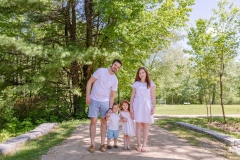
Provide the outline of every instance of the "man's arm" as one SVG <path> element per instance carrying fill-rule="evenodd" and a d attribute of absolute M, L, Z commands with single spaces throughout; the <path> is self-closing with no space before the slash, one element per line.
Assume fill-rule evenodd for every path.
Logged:
<path fill-rule="evenodd" d="M 86 90 L 86 103 L 89 104 L 90 104 L 91 99 L 90 98 L 90 93 L 92 84 L 97 80 L 95 77 L 91 76 L 92 77 L 88 80 Z"/>
<path fill-rule="evenodd" d="M 116 92 L 116 91 L 111 90 L 110 95 L 110 107 L 111 109 L 114 103 L 114 100 Z"/>

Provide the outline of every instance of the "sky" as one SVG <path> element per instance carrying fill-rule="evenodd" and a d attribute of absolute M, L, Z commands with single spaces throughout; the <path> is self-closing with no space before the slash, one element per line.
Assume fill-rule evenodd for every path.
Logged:
<path fill-rule="evenodd" d="M 200 18 L 209 19 L 212 15 L 212 13 L 213 9 L 217 9 L 218 8 L 217 3 L 218 5 L 219 0 L 195 0 L 195 5 L 192 6 L 192 12 L 190 14 L 190 21 L 186 24 L 188 24 L 188 27 L 193 26 L 195 26 L 195 22 Z M 187 39 L 185 38 L 181 43 L 183 48 L 189 48 L 187 44 Z M 233 2 L 239 5 L 240 5 L 240 0 L 230 0 L 228 1 Z M 183 32 L 184 35 L 186 35 L 186 32 Z"/>

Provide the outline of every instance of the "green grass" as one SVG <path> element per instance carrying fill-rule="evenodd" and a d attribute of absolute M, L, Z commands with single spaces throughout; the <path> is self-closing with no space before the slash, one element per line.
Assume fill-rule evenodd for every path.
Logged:
<path fill-rule="evenodd" d="M 49 149 L 59 144 L 64 140 L 71 135 L 72 132 L 76 127 L 77 126 L 82 123 L 86 123 L 88 121 L 84 120 L 81 121 L 77 120 L 71 120 L 73 121 L 68 121 L 57 124 L 59 125 L 49 133 L 36 139 L 31 140 L 24 144 L 23 145 L 20 150 L 15 153 L 11 155 L 0 156 L 0 160 L 27 160 L 38 159 L 44 154 L 46 154 Z"/>
<path fill-rule="evenodd" d="M 165 115 L 207 115 L 207 110 L 205 105 L 157 105 L 156 108 L 156 114 Z M 240 116 L 240 105 L 224 105 L 225 114 L 227 115 L 230 114 L 239 114 Z M 222 110 L 221 105 L 212 105 L 212 115 L 222 115 Z"/>

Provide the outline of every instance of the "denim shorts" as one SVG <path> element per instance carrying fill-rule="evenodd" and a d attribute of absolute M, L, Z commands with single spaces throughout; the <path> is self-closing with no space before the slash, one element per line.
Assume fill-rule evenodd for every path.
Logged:
<path fill-rule="evenodd" d="M 99 113 L 100 115 L 101 119 L 102 118 L 106 117 L 106 114 L 109 108 L 109 101 L 103 102 L 96 101 L 92 99 L 91 100 L 89 107 L 88 113 L 88 117 L 94 118 L 98 118 Z"/>
<path fill-rule="evenodd" d="M 112 138 L 118 138 L 118 130 L 114 130 L 108 129 L 107 136 L 107 138 L 111 139 Z"/>

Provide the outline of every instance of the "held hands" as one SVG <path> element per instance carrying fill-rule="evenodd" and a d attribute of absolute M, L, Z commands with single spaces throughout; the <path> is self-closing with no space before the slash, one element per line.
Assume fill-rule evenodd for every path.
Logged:
<path fill-rule="evenodd" d="M 127 122 L 127 119 L 126 118 L 122 118 L 122 122 Z"/>
<path fill-rule="evenodd" d="M 154 106 L 151 110 L 151 114 L 152 116 L 155 112 L 155 108 Z"/>

